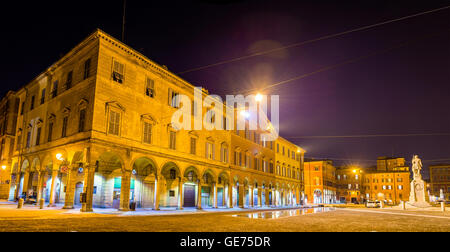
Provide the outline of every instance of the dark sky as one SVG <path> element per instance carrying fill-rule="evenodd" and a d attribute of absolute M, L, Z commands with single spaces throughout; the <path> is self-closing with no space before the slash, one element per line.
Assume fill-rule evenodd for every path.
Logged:
<path fill-rule="evenodd" d="M 281 135 L 307 149 L 309 157 L 348 159 L 355 161 L 340 161 L 344 164 L 355 163 L 371 165 L 378 156 L 402 156 L 410 160 L 413 154 L 419 154 L 423 160 L 447 159 L 440 162 L 450 162 L 450 136 L 436 136 L 304 139 L 291 137 L 306 136 L 450 133 L 450 9 L 437 12 L 334 38 L 324 40 L 270 54 L 180 75 L 193 84 L 206 87 L 215 95 L 235 94 L 244 89 L 262 87 L 350 59 L 395 46 L 402 42 L 410 42 L 402 47 L 268 90 L 263 93 L 281 95 Z M 300 42 L 450 5 L 450 1 L 361 1 L 310 1 L 202 1 L 128 1 L 126 43 L 160 64 L 166 65 L 175 73 L 260 51 Z M 117 38 L 121 38 L 122 1 L 80 1 L 41 2 L 10 1 L 2 4 L 2 73 L 1 95 L 10 89 L 16 90 L 30 81 L 97 28 L 101 29 Z"/>

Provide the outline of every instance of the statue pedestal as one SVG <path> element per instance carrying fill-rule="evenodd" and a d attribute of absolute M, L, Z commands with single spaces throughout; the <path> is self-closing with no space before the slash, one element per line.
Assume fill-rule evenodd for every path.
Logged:
<path fill-rule="evenodd" d="M 424 207 L 430 207 L 428 195 L 426 192 L 426 183 L 422 179 L 420 176 L 415 176 L 413 182 L 412 180 L 411 185 L 410 198 L 408 203 L 414 206 L 423 208 Z"/>

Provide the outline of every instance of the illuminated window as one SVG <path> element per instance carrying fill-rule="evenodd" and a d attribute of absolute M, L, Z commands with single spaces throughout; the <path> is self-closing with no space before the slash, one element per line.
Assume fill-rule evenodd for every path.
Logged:
<path fill-rule="evenodd" d="M 173 107 L 174 108 L 179 108 L 180 103 L 179 100 L 179 93 L 178 93 L 173 90 L 169 88 L 168 91 L 168 102 L 169 106 Z"/>

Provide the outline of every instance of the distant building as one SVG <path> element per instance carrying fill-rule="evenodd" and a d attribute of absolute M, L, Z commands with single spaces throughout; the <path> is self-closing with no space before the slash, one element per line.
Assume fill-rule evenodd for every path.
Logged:
<path fill-rule="evenodd" d="M 14 150 L 15 138 L 16 131 L 17 117 L 19 106 L 19 99 L 16 98 L 14 92 L 8 92 L 6 96 L 0 101 L 0 169 L 0 199 L 8 199 L 9 194 L 10 192 L 11 176 L 9 167 L 11 167 L 12 161 L 11 157 Z"/>
<path fill-rule="evenodd" d="M 444 194 L 444 196 L 446 200 L 450 200 L 450 164 L 440 164 L 436 165 L 431 165 L 429 166 L 430 176 L 430 193 L 438 198 L 440 198 L 440 191 L 442 190 Z"/>
<path fill-rule="evenodd" d="M 324 203 L 327 204 L 338 203 L 337 194 L 336 169 L 331 160 L 321 160 L 307 159 L 304 163 L 304 182 L 306 198 L 308 203 L 320 204 Z"/>
<path fill-rule="evenodd" d="M 364 174 L 363 168 L 356 166 L 345 166 L 343 167 L 339 167 L 336 169 L 337 183 L 338 183 L 337 190 L 337 197 L 340 203 L 359 203 L 364 201 L 362 189 L 362 177 Z"/>

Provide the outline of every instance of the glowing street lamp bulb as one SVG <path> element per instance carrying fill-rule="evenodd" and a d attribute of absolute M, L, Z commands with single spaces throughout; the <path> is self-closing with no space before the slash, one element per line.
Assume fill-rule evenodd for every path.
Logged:
<path fill-rule="evenodd" d="M 255 99 L 257 102 L 261 102 L 263 100 L 263 96 L 262 95 L 258 93 L 255 98 Z"/>
<path fill-rule="evenodd" d="M 241 113 L 241 117 L 242 116 L 246 118 L 249 118 L 250 116 L 250 114 L 246 111 L 242 111 Z"/>
<path fill-rule="evenodd" d="M 356 173 L 357 171 L 358 170 L 353 170 L 353 173 Z"/>
<path fill-rule="evenodd" d="M 63 155 L 59 153 L 56 155 L 56 159 L 60 161 L 64 160 L 63 159 L 62 156 Z"/>
<path fill-rule="evenodd" d="M 6 166 L 4 165 L 0 167 L 4 170 L 6 170 Z"/>

